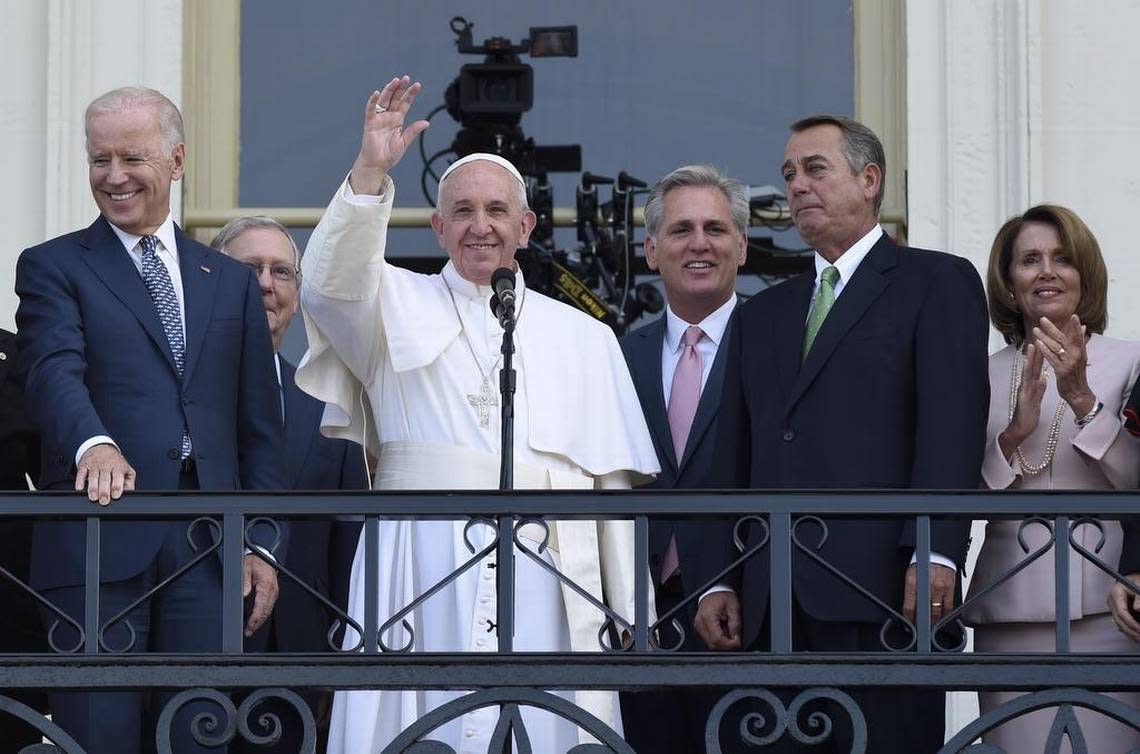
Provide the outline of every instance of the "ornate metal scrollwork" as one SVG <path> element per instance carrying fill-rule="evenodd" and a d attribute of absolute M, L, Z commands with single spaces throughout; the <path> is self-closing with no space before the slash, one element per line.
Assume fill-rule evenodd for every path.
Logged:
<path fill-rule="evenodd" d="M 799 516 L 793 523 L 791 529 L 792 544 L 799 550 L 862 597 L 876 605 L 887 617 L 880 629 L 880 642 L 886 650 L 893 652 L 906 652 L 914 649 L 917 641 L 917 628 L 899 612 L 851 578 L 817 553 L 826 543 L 829 534 L 827 524 L 822 518 L 812 515 Z M 820 539 L 814 546 L 806 544 L 800 540 L 798 529 L 812 523 L 820 529 Z M 888 639 L 891 629 L 897 626 L 910 638 L 904 646 L 893 646 Z"/>
<path fill-rule="evenodd" d="M 1069 534 L 1070 546 L 1084 558 L 1136 595 L 1140 595 L 1140 589 L 1117 570 L 1097 556 L 1106 542 L 1106 535 L 1102 521 L 1095 517 L 1083 517 L 1078 519 L 1072 524 Z M 1076 540 L 1076 530 L 1082 525 L 1089 525 L 1094 527 L 1098 530 L 1100 537 L 1096 546 L 1090 551 Z"/>
<path fill-rule="evenodd" d="M 39 605 L 54 614 L 55 618 L 48 630 L 47 637 L 48 644 L 54 653 L 69 654 L 78 652 L 83 646 L 85 642 L 85 632 L 82 626 L 67 614 L 0 564 L 0 575 L 16 586 L 26 594 L 31 596 Z M 61 626 L 61 621 L 66 623 L 76 632 L 77 638 L 76 642 L 71 647 L 61 647 L 56 640 L 56 632 Z"/>
<path fill-rule="evenodd" d="M 1062 688 L 1029 693 L 1014 699 L 978 718 L 964 728 L 941 748 L 938 754 L 1006 754 L 1002 748 L 989 744 L 971 744 L 979 737 L 1008 721 L 1040 709 L 1058 708 L 1042 754 L 1059 754 L 1063 740 L 1068 740 L 1072 754 L 1090 754 L 1078 719 L 1075 714 L 1074 707 L 1086 708 L 1108 716 L 1140 732 L 1140 712 L 1128 705 L 1105 695 L 1078 688 Z"/>
<path fill-rule="evenodd" d="M 38 711 L 18 701 L 5 696 L 0 696 L 0 715 L 8 715 L 20 719 L 52 743 L 48 744 L 33 744 L 22 748 L 18 754 L 84 754 L 83 748 L 71 737 L 54 723 Z"/>
<path fill-rule="evenodd" d="M 616 651 L 606 640 L 612 628 L 617 630 L 622 642 L 621 650 L 627 650 L 632 647 L 634 626 L 618 613 L 597 599 L 582 587 L 553 566 L 549 564 L 541 557 L 549 540 L 549 530 L 547 522 L 541 517 L 522 518 L 516 522 L 513 533 L 514 546 L 530 559 L 553 576 L 561 583 L 569 587 L 584 600 L 602 613 L 606 617 L 598 632 L 598 641 L 603 651 Z M 523 527 L 529 525 L 539 526 L 543 532 L 543 538 L 536 553 L 523 543 L 520 533 Z"/>
<path fill-rule="evenodd" d="M 215 552 L 222 546 L 222 526 L 216 519 L 204 516 L 192 520 L 186 529 L 186 537 L 192 551 L 198 554 L 181 566 L 176 571 L 143 594 L 109 619 L 100 627 L 98 639 L 99 645 L 104 652 L 120 654 L 130 652 L 137 640 L 137 633 L 127 617 L 132 611 Z M 107 633 L 116 624 L 121 622 L 128 632 L 128 640 L 125 646 L 118 648 L 110 646 L 106 640 Z M 210 544 L 202 549 L 194 535 L 195 528 L 200 525 L 208 533 Z"/>
<path fill-rule="evenodd" d="M 670 652 L 676 651 L 685 644 L 687 633 L 681 622 L 676 618 L 686 607 L 695 602 L 709 589 L 722 582 L 728 574 L 740 567 L 768 545 L 770 538 L 770 529 L 767 521 L 763 516 L 747 515 L 738 519 L 733 528 L 733 543 L 741 555 L 706 583 L 689 591 L 685 598 L 661 616 L 649 627 L 649 642 L 654 649 Z M 759 526 L 762 532 L 759 542 L 749 547 L 744 541 L 743 528 L 746 524 L 754 524 Z M 665 646 L 660 643 L 660 629 L 668 623 L 672 626 L 678 637 L 677 641 L 671 646 Z"/>
<path fill-rule="evenodd" d="M 581 744 L 572 748 L 568 754 L 637 754 L 624 739 L 595 716 L 557 695 L 535 689 L 492 688 L 462 696 L 433 710 L 406 729 L 383 750 L 382 754 L 456 754 L 453 748 L 440 742 L 419 740 L 442 725 L 480 708 L 491 706 L 500 706 L 499 720 L 491 738 L 488 754 L 511 751 L 509 743 L 513 740 L 517 754 L 529 754 L 532 750 L 519 709 L 521 705 L 545 710 L 573 723 L 598 740 L 601 744 Z"/>
<path fill-rule="evenodd" d="M 822 700 L 829 700 L 840 706 L 847 714 L 852 726 L 852 746 L 849 754 L 865 754 L 867 745 L 867 733 L 865 719 L 859 706 L 848 694 L 833 688 L 817 687 L 805 689 L 798 693 L 787 707 L 779 697 L 769 690 L 760 688 L 734 690 L 724 695 L 713 708 L 706 725 L 706 751 L 710 754 L 721 754 L 720 729 L 723 718 L 730 708 L 748 699 L 763 704 L 771 718 L 763 712 L 752 710 L 743 715 L 739 725 L 740 739 L 745 745 L 759 749 L 772 745 L 788 734 L 796 742 L 813 745 L 827 741 L 833 734 L 834 722 L 827 713 L 818 710 L 807 713 L 806 726 L 801 726 L 800 715 L 805 705 Z"/>
<path fill-rule="evenodd" d="M 378 631 L 377 639 L 380 649 L 385 652 L 410 652 L 415 644 L 415 629 L 407 618 L 418 607 L 496 550 L 498 545 L 497 540 L 477 551 L 477 546 L 470 539 L 470 530 L 477 525 L 487 526 L 497 531 L 496 522 L 484 517 L 471 517 L 464 527 L 464 541 L 467 549 L 475 554 L 443 579 L 432 586 L 382 624 Z M 384 640 L 384 635 L 399 623 L 408 636 L 408 640 L 402 647 L 389 647 Z"/>
<path fill-rule="evenodd" d="M 336 617 L 326 633 L 326 643 L 333 652 L 351 653 L 358 652 L 363 646 L 364 631 L 362 626 L 343 609 L 318 592 L 284 565 L 281 561 L 267 556 L 262 550 L 263 546 L 252 540 L 251 533 L 256 526 L 269 527 L 275 534 L 269 550 L 272 554 L 276 551 L 281 539 L 280 528 L 275 520 L 259 516 L 248 521 L 245 529 L 244 538 L 246 547 L 255 555 L 275 569 L 279 575 L 283 575 L 299 587 L 317 602 L 333 613 Z M 347 625 L 356 632 L 357 642 L 345 650 L 336 642 L 335 638 L 341 627 Z"/>
<path fill-rule="evenodd" d="M 276 743 L 280 738 L 282 730 L 281 719 L 273 712 L 264 712 L 259 715 L 255 727 L 248 723 L 256 707 L 269 700 L 281 700 L 293 707 L 302 721 L 303 737 L 298 754 L 313 754 L 316 749 L 316 724 L 309 706 L 295 692 L 282 688 L 271 688 L 254 691 L 236 708 L 229 696 L 214 689 L 198 688 L 183 691 L 172 698 L 162 710 L 156 728 L 156 745 L 158 754 L 172 754 L 172 731 L 175 714 L 186 705 L 203 700 L 215 706 L 219 711 L 199 712 L 192 717 L 189 733 L 200 746 L 219 747 L 232 742 L 239 733 L 244 740 L 260 746 Z"/>
<path fill-rule="evenodd" d="M 1029 516 L 1022 520 L 1018 528 L 1017 539 L 1019 546 L 1027 556 L 1006 572 L 964 601 L 955 609 L 945 614 L 932 628 L 932 642 L 940 651 L 955 652 L 964 650 L 966 642 L 965 631 L 960 631 L 961 639 L 958 645 L 951 647 L 943 646 L 938 639 L 939 631 L 954 622 L 962 626 L 960 617 L 968 608 L 984 598 L 1003 584 L 1007 582 L 1035 561 L 1041 558 L 1053 548 L 1056 536 L 1052 523 L 1048 519 L 1038 516 Z M 1049 536 L 1047 541 L 1041 547 L 1032 551 L 1025 537 L 1025 530 L 1032 525 L 1038 525 L 1045 528 Z"/>

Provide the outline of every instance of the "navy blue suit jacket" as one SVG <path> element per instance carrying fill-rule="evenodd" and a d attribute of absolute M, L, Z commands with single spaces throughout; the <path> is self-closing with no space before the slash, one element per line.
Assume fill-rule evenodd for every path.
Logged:
<path fill-rule="evenodd" d="M 677 460 L 667 416 L 662 373 L 662 352 L 666 321 L 665 316 L 623 337 L 620 342 L 656 451 L 661 471 L 647 487 L 662 489 L 695 489 L 703 486 L 713 464 L 728 342 L 732 326 L 726 328 L 701 396 L 682 458 Z M 653 518 L 650 523 L 650 562 L 654 579 L 659 577 L 663 558 L 671 536 L 676 534 L 682 581 L 687 592 L 701 585 L 693 580 L 698 572 L 696 566 L 703 548 L 708 546 L 693 523 L 680 519 Z"/>
<path fill-rule="evenodd" d="M 256 280 L 248 268 L 193 240 L 175 228 L 185 307 L 185 368 L 180 380 L 162 325 L 140 274 L 107 221 L 100 216 L 90 227 L 25 250 L 17 263 L 16 290 L 21 299 L 17 314 L 19 344 L 27 372 L 26 387 L 29 409 L 39 424 L 43 442 L 39 488 L 73 488 L 76 451 L 83 442 L 96 435 L 110 435 L 137 472 L 137 490 L 177 490 L 180 477 L 179 447 L 183 426 L 190 428 L 199 487 L 204 490 L 284 489 L 282 432 L 272 346 Z M 38 526 L 33 547 L 32 580 L 37 589 L 83 583 L 84 528 L 79 523 Z M 114 523 L 103 527 L 102 581 L 122 580 L 139 573 L 153 558 L 161 542 L 163 523 Z"/>
<path fill-rule="evenodd" d="M 348 490 L 368 489 L 368 478 L 360 446 L 345 440 L 326 438 L 319 432 L 324 403 L 301 391 L 295 384 L 295 367 L 281 359 L 281 380 L 285 402 L 285 429 L 288 487 L 298 491 Z M 295 575 L 316 591 L 343 608 L 346 604 L 351 566 L 362 524 L 358 522 L 310 519 L 291 521 L 289 527 L 290 542 L 284 564 Z M 285 575 L 279 578 L 281 594 L 272 617 L 276 646 L 279 651 L 320 651 L 329 649 L 326 634 L 334 619 L 303 589 Z"/>
<path fill-rule="evenodd" d="M 976 489 L 979 483 L 989 399 L 986 306 L 980 279 L 969 261 L 944 253 L 896 246 L 885 234 L 866 256 L 835 303 L 801 367 L 801 346 L 815 278 L 808 274 L 762 292 L 739 308 L 729 350 L 713 486 L 759 488 L 855 488 Z M 895 609 L 901 608 L 904 573 L 914 548 L 914 521 L 827 519 L 828 536 L 821 548 L 819 527 L 807 526 L 799 531 L 800 541 Z M 882 610 L 795 549 L 792 592 L 805 612 L 819 619 L 881 623 L 888 617 Z M 743 608 L 745 647 L 755 640 L 766 615 L 769 587 L 767 550 L 748 562 L 737 584 Z M 963 565 L 968 541 L 969 521 L 933 521 L 932 548 Z M 737 555 L 729 531 L 723 531 L 718 555 L 703 560 L 702 575 L 711 579 Z"/>

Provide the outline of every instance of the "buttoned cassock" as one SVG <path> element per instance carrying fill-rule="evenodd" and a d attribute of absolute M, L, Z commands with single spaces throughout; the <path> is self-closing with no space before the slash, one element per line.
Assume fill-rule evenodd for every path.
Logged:
<path fill-rule="evenodd" d="M 323 426 L 325 433 L 360 441 L 379 456 L 376 489 L 497 489 L 500 428 L 498 411 L 492 411 L 484 428 L 471 401 L 485 378 L 496 387 L 501 329 L 487 306 L 491 289 L 465 281 L 449 262 L 441 275 L 419 275 L 389 265 L 384 259 L 386 227 L 395 189 L 387 180 L 381 199 L 354 196 L 345 182 L 337 192 L 304 254 L 302 302 L 310 351 L 297 373 L 298 386 L 327 403 Z M 518 275 L 519 323 L 516 333 L 515 488 L 571 488 L 628 487 L 633 476 L 656 474 L 658 465 L 633 386 L 612 331 L 582 313 L 526 288 Z M 380 567 L 381 622 L 471 556 L 463 540 L 463 522 L 384 522 L 381 527 L 380 563 L 365 564 L 358 549 L 350 600 L 354 612 L 363 611 L 363 569 Z M 550 559 L 562 572 L 629 619 L 633 614 L 633 531 L 631 522 L 553 521 Z M 597 651 L 603 615 L 555 581 L 527 558 L 519 556 L 516 589 L 519 606 L 515 647 Z M 466 572 L 456 587 L 426 602 L 415 620 L 417 649 L 489 651 L 497 646 L 485 622 L 495 615 L 491 573 Z M 398 731 L 455 694 L 450 692 L 349 692 L 336 697 L 330 751 L 355 751 L 385 745 Z M 440 734 L 460 751 L 485 751 L 497 712 L 469 715 Z M 610 724 L 617 725 L 616 695 L 578 694 L 578 701 Z M 525 722 L 538 751 L 556 750 L 549 736 L 565 742 L 565 726 L 544 727 L 533 717 Z M 398 631 L 383 638 L 391 646 L 401 646 L 408 638 Z M 475 546 L 491 535 L 475 526 Z M 523 531 L 534 550 L 541 535 Z"/>

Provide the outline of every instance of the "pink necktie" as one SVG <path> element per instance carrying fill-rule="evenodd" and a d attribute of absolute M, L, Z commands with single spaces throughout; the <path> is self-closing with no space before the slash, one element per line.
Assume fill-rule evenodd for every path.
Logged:
<path fill-rule="evenodd" d="M 680 468 L 689 434 L 700 398 L 703 367 L 702 355 L 696 346 L 705 333 L 697 326 L 688 326 L 682 337 L 682 352 L 674 372 L 667 413 L 677 463 Z M 675 536 L 672 536 L 662 562 L 661 583 L 666 581 L 680 568 Z"/>

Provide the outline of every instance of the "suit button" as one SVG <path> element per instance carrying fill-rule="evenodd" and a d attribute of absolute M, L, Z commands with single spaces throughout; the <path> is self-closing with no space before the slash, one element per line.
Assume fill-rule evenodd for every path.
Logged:
<path fill-rule="evenodd" d="M 792 442 L 795 438 L 795 434 L 792 430 L 788 429 L 782 433 L 782 439 L 786 442 Z"/>
<path fill-rule="evenodd" d="M 172 460 L 178 460 L 180 457 L 180 449 L 173 448 L 168 451 L 168 457 Z"/>

